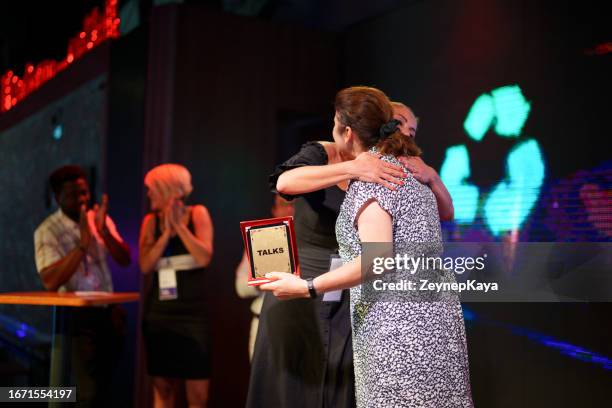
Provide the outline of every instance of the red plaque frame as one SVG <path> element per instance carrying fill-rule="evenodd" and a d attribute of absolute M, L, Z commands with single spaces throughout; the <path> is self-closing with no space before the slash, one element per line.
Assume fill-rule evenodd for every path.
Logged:
<path fill-rule="evenodd" d="M 301 276 L 295 231 L 293 217 L 289 216 L 287 217 L 282 217 L 240 222 L 240 226 L 246 253 L 249 263 L 250 271 L 247 283 L 250 286 L 257 286 L 271 281 L 269 279 L 261 277 L 255 277 L 253 262 L 253 256 L 251 247 L 251 243 L 249 239 L 249 231 L 254 228 L 260 228 L 268 226 L 273 227 L 273 226 L 286 225 L 287 227 L 290 254 L 289 254 L 292 270 L 291 272 L 297 276 Z"/>

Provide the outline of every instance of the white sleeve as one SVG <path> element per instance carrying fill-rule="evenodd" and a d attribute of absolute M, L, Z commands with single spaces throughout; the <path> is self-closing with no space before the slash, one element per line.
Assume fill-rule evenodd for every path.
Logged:
<path fill-rule="evenodd" d="M 58 261 L 62 257 L 59 244 L 56 237 L 51 232 L 48 228 L 39 228 L 35 232 L 34 237 L 35 257 L 36 267 L 38 272 Z"/>

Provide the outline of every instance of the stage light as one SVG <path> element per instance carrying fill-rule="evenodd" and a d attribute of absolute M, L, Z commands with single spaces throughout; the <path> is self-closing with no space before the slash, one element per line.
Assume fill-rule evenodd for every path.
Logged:
<path fill-rule="evenodd" d="M 483 94 L 476 99 L 469 112 L 464 123 L 464 129 L 470 138 L 476 141 L 480 141 L 490 127 L 495 117 L 495 110 L 492 97 L 487 94 Z"/>
<path fill-rule="evenodd" d="M 509 153 L 507 161 L 507 170 L 508 179 L 501 182 L 495 186 L 489 195 L 484 205 L 484 214 L 491 232 L 496 236 L 503 232 L 518 230 L 539 197 L 540 188 L 544 180 L 545 170 L 541 152 L 537 142 L 532 139 L 520 144 Z"/>
<path fill-rule="evenodd" d="M 63 134 L 63 126 L 60 124 L 59 124 L 55 126 L 53 130 L 53 137 L 55 140 L 59 140 L 62 138 Z"/>
<path fill-rule="evenodd" d="M 493 125 L 496 136 L 515 138 L 519 139 L 506 158 L 506 175 L 491 190 L 485 199 L 482 212 L 483 217 L 489 229 L 495 237 L 505 232 L 518 230 L 529 215 L 538 199 L 545 175 L 544 159 L 538 143 L 535 139 L 521 140 L 522 130 L 531 110 L 531 104 L 527 101 L 518 85 L 510 85 L 495 89 L 489 93 L 482 94 L 473 103 L 463 124 L 467 136 L 479 143 Z M 473 222 L 478 214 L 480 198 L 479 188 L 468 183 L 470 172 L 470 161 L 478 163 L 479 158 L 470 157 L 466 144 L 448 147 L 440 172 L 440 175 L 453 199 L 455 210 L 455 223 L 466 224 Z"/>
<path fill-rule="evenodd" d="M 11 99 L 0 104 L 0 112 L 6 112 L 41 86 L 62 71 L 70 64 L 81 57 L 99 44 L 110 38 L 118 38 L 120 21 L 117 17 L 117 0 L 106 0 L 103 13 L 99 12 L 97 8 L 93 9 L 83 20 L 83 30 L 73 38 L 69 39 L 66 57 L 60 61 L 46 60 L 35 65 L 27 64 L 24 70 L 23 79 L 21 79 L 11 71 L 7 71 L 0 79 L 3 85 L 8 86 Z"/>
<path fill-rule="evenodd" d="M 461 223 L 468 223 L 473 221 L 477 212 L 479 191 L 477 187 L 468 183 L 466 180 L 470 175 L 470 163 L 467 148 L 463 145 L 450 147 L 446 152 L 446 156 L 440 172 L 441 177 L 455 202 L 455 221 Z"/>
<path fill-rule="evenodd" d="M 496 119 L 495 126 L 495 131 L 497 135 L 504 137 L 518 137 L 528 117 L 530 110 L 530 103 L 524 97 L 520 89 L 516 84 L 512 86 L 505 86 L 492 91 Z"/>
<path fill-rule="evenodd" d="M 542 345 L 554 349 L 563 355 L 585 362 L 594 364 L 599 366 L 606 370 L 612 370 L 612 359 L 604 355 L 591 351 L 587 349 L 542 333 L 536 332 L 529 329 L 500 322 L 482 318 L 472 310 L 462 304 L 462 309 L 465 321 L 485 326 L 493 327 L 499 330 L 508 332 L 518 336 L 523 336 Z"/>

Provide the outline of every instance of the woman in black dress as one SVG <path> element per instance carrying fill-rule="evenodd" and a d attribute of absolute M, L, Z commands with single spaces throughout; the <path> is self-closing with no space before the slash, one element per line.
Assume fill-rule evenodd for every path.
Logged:
<path fill-rule="evenodd" d="M 153 377 L 154 407 L 174 406 L 177 388 L 184 383 L 189 406 L 206 407 L 209 385 L 211 352 L 206 303 L 202 296 L 204 289 L 205 268 L 210 262 L 212 256 L 213 226 L 207 209 L 201 205 L 186 206 L 183 201 L 192 191 L 191 176 L 185 167 L 173 164 L 164 164 L 153 169 L 144 177 L 152 210 L 143 220 L 139 246 L 140 250 L 139 263 L 143 274 L 153 274 L 145 297 L 142 327 L 146 350 L 148 373 Z"/>

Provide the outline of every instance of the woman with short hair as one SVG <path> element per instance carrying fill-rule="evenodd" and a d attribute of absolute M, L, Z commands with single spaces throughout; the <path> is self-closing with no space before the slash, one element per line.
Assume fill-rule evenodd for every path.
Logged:
<path fill-rule="evenodd" d="M 213 226 L 208 210 L 202 205 L 188 205 L 184 202 L 193 190 L 190 173 L 184 166 L 173 164 L 161 164 L 147 173 L 144 180 L 152 211 L 145 216 L 142 223 L 139 245 L 139 262 L 142 273 L 152 278 L 145 296 L 142 328 L 145 342 L 148 372 L 153 378 L 154 407 L 173 407 L 179 386 L 185 386 L 189 406 L 203 407 L 207 404 L 211 361 L 211 344 L 206 300 L 203 294 L 205 286 L 205 267 L 209 265 L 213 252 Z"/>

